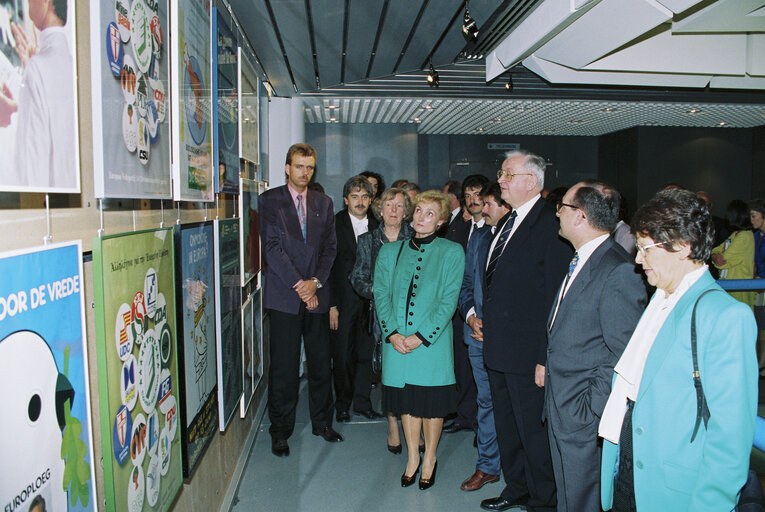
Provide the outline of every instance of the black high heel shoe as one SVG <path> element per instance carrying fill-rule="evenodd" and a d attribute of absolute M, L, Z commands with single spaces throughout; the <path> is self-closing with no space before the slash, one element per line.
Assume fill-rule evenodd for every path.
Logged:
<path fill-rule="evenodd" d="M 419 490 L 425 490 L 429 488 L 434 484 L 436 476 L 437 468 L 437 460 L 434 465 L 432 473 L 430 479 L 425 479 L 421 476 L 419 480 Z"/>
<path fill-rule="evenodd" d="M 388 451 L 394 454 L 398 454 L 402 453 L 402 444 L 394 445 L 387 444 L 387 447 Z"/>
<path fill-rule="evenodd" d="M 424 444 L 420 444 L 418 447 L 418 450 L 420 454 L 424 454 L 425 452 L 425 446 Z"/>
<path fill-rule="evenodd" d="M 416 470 L 413 475 L 407 476 L 405 471 L 401 478 L 401 487 L 408 487 L 414 484 L 418 472 L 419 472 L 422 462 L 420 461 Z"/>

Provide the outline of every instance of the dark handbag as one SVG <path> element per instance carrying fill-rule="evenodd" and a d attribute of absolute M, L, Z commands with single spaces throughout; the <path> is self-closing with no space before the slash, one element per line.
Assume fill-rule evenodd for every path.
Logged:
<path fill-rule="evenodd" d="M 382 367 L 382 341 L 379 327 L 377 323 L 377 318 L 374 306 L 374 301 L 369 301 L 368 328 L 368 332 L 373 338 L 373 343 L 374 343 L 371 362 L 373 375 L 381 373 Z"/>
<path fill-rule="evenodd" d="M 701 294 L 694 305 L 691 321 L 691 345 L 693 368 L 693 379 L 697 397 L 697 414 L 695 427 L 690 442 L 694 441 L 702 420 L 706 429 L 711 416 L 704 393 L 698 366 L 696 331 L 696 309 L 701 298 L 708 293 L 722 290 L 710 289 Z M 747 480 L 740 492 L 738 501 L 734 509 L 737 512 L 765 512 L 765 495 L 756 472 L 750 469 Z"/>

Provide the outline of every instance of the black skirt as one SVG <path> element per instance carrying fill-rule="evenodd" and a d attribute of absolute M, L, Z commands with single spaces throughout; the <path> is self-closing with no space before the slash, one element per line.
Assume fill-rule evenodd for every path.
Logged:
<path fill-rule="evenodd" d="M 422 418 L 442 418 L 456 411 L 457 394 L 455 384 L 443 386 L 422 386 L 407 384 L 402 388 L 383 386 L 382 391 L 382 407 L 384 411 L 399 414 L 407 414 Z"/>

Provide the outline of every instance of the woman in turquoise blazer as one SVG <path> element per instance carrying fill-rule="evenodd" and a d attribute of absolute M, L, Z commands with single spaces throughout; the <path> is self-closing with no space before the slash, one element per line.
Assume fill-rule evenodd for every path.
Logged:
<path fill-rule="evenodd" d="M 661 191 L 637 211 L 631 225 L 637 237 L 637 263 L 641 264 L 649 282 L 657 288 L 615 370 L 613 388 L 601 420 L 599 434 L 604 438 L 601 477 L 601 497 L 604 510 L 625 511 L 728 511 L 734 509 L 739 491 L 746 482 L 756 417 L 758 370 L 755 352 L 756 327 L 750 308 L 732 298 L 716 284 L 703 262 L 709 258 L 713 236 L 711 216 L 705 203 L 694 194 L 683 190 Z M 697 396 L 692 376 L 691 315 L 696 301 L 697 355 L 700 377 L 710 416 L 707 422 L 697 421 Z"/>
<path fill-rule="evenodd" d="M 456 401 L 451 319 L 456 309 L 464 268 L 464 252 L 458 244 L 435 236 L 436 231 L 449 217 L 448 200 L 443 192 L 427 191 L 416 196 L 413 219 L 414 237 L 409 240 L 384 244 L 380 249 L 375 267 L 373 290 L 376 310 L 384 342 L 382 362 L 383 410 L 400 413 L 408 451 L 408 463 L 401 480 L 403 486 L 411 486 L 420 467 L 419 444 L 420 430 L 424 434 L 425 448 L 419 485 L 421 489 L 428 489 L 434 482 L 437 468 L 436 452 L 444 417 L 455 409 Z"/>

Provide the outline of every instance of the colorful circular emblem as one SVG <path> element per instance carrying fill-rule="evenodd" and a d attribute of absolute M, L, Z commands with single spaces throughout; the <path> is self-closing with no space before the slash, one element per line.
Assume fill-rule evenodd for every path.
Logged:
<path fill-rule="evenodd" d="M 150 30 L 152 37 L 152 45 L 155 58 L 159 58 L 161 54 L 164 41 L 163 31 L 161 25 L 159 17 L 156 15 L 154 15 L 151 20 L 150 25 Z"/>
<path fill-rule="evenodd" d="M 160 434 L 159 448 L 160 470 L 161 475 L 165 476 L 169 469 L 171 454 L 171 445 L 172 439 L 169 434 L 169 430 L 167 425 L 165 425 Z"/>
<path fill-rule="evenodd" d="M 158 113 L 155 101 L 150 99 L 147 106 L 147 113 L 146 120 L 149 131 L 150 143 L 152 145 L 156 143 L 158 139 L 158 134 L 159 132 L 158 128 L 159 124 Z"/>
<path fill-rule="evenodd" d="M 147 448 L 148 454 L 152 457 L 156 457 L 158 452 L 159 438 L 159 416 L 155 408 L 147 418 Z"/>
<path fill-rule="evenodd" d="M 115 459 L 119 465 L 124 463 L 128 456 L 132 431 L 132 421 L 130 412 L 126 406 L 122 405 L 118 410 L 115 416 L 113 427 L 113 437 L 112 442 Z"/>
<path fill-rule="evenodd" d="M 156 104 L 158 116 L 158 122 L 161 123 L 164 121 L 166 113 L 166 99 L 164 85 L 162 81 L 158 80 L 154 81 L 150 80 L 150 84 L 153 90 L 153 99 Z"/>
<path fill-rule="evenodd" d="M 189 56 L 187 63 L 184 67 L 183 94 L 183 101 L 185 108 L 185 114 L 188 130 L 195 145 L 200 146 L 205 138 L 207 130 L 207 101 L 205 97 L 206 91 L 205 75 L 195 56 Z"/>
<path fill-rule="evenodd" d="M 148 329 L 145 334 L 143 342 L 139 353 L 138 364 L 138 381 L 139 397 L 143 409 L 148 415 L 155 407 L 161 375 L 161 367 L 159 349 L 159 343 L 153 329 Z"/>
<path fill-rule="evenodd" d="M 139 119 L 138 132 L 138 144 L 137 148 L 138 154 L 138 158 L 141 164 L 145 165 L 148 163 L 150 155 L 150 136 L 147 121 L 143 117 Z M 149 315 L 150 318 L 153 315 Z"/>
<path fill-rule="evenodd" d="M 139 413 L 134 420 L 130 444 L 130 454 L 132 462 L 136 466 L 142 465 L 145 456 L 147 445 L 147 427 L 144 415 Z"/>
<path fill-rule="evenodd" d="M 168 367 L 171 353 L 172 345 L 172 335 L 169 326 L 165 323 L 164 323 L 161 330 L 160 339 L 160 350 L 162 366 Z"/>
<path fill-rule="evenodd" d="M 129 11 L 129 2 L 125 0 L 115 0 L 115 15 L 116 23 L 119 28 L 122 42 L 128 42 L 131 33 Z"/>
<path fill-rule="evenodd" d="M 122 121 L 123 139 L 126 147 L 129 152 L 133 152 L 136 150 L 138 142 L 138 121 L 139 117 L 133 104 L 127 103 L 123 110 Z"/>
<path fill-rule="evenodd" d="M 154 456 L 149 458 L 150 459 L 146 473 L 146 498 L 149 506 L 154 507 L 157 503 L 160 487 L 160 480 L 159 461 L 158 457 Z"/>
<path fill-rule="evenodd" d="M 142 73 L 146 73 L 150 66 L 153 50 L 152 37 L 150 23 L 150 17 L 151 13 L 143 0 L 134 0 L 130 13 L 131 42 L 137 65 Z"/>
<path fill-rule="evenodd" d="M 106 53 L 108 62 L 111 70 L 114 76 L 119 78 L 121 73 L 124 55 L 124 50 L 121 43 L 120 30 L 114 22 L 110 22 L 106 31 Z"/>
<path fill-rule="evenodd" d="M 133 348 L 134 338 L 134 334 L 132 326 L 133 318 L 132 312 L 130 306 L 124 303 L 118 309 L 115 324 L 115 339 L 117 352 L 119 357 L 122 361 L 126 361 L 129 357 Z"/>
<path fill-rule="evenodd" d="M 158 287 L 158 280 L 156 271 L 152 268 L 149 268 L 145 274 L 144 285 L 144 300 L 146 307 L 146 312 L 148 316 L 153 318 L 155 315 L 157 307 Z"/>
<path fill-rule="evenodd" d="M 134 295 L 132 306 L 131 306 L 133 314 L 137 339 L 137 343 L 141 344 L 141 336 L 147 326 L 147 313 L 144 298 L 144 294 L 140 291 Z M 137 122 L 140 123 L 140 118 Z M 139 130 L 137 126 L 136 131 Z"/>
<path fill-rule="evenodd" d="M 143 470 L 141 466 L 134 466 L 130 473 L 127 488 L 127 502 L 128 512 L 141 512 L 143 507 L 144 499 L 144 489 L 145 483 Z"/>
<path fill-rule="evenodd" d="M 137 371 L 137 362 L 135 357 L 131 353 L 123 364 L 120 380 L 120 393 L 122 402 L 128 409 L 132 411 L 136 403 L 138 395 L 136 383 Z"/>
<path fill-rule="evenodd" d="M 178 424 L 178 408 L 176 399 L 174 395 L 170 395 L 165 401 L 160 408 L 160 412 L 164 413 L 165 419 L 165 426 L 168 430 L 169 438 L 172 441 L 175 437 Z"/>
<path fill-rule="evenodd" d="M 129 104 L 135 104 L 137 91 L 140 75 L 132 57 L 129 54 L 124 56 L 120 77 L 120 83 L 125 101 Z"/>

